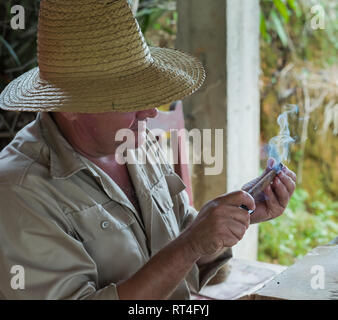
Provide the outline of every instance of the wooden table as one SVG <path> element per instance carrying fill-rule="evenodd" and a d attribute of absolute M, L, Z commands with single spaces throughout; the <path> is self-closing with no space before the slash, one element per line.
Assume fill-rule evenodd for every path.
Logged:
<path fill-rule="evenodd" d="M 338 238 L 331 243 L 315 248 L 293 265 L 288 267 L 240 259 L 231 259 L 230 264 L 232 270 L 227 280 L 220 284 L 212 286 L 207 286 L 201 290 L 200 294 L 193 296 L 193 299 L 204 300 L 202 299 L 231 300 L 327 300 L 338 300 Z"/>
<path fill-rule="evenodd" d="M 293 265 L 264 285 L 261 289 L 250 295 L 243 298 L 245 299 L 262 300 L 266 299 L 301 300 L 338 300 L 338 244 L 331 244 L 323 246 L 317 247 Z"/>

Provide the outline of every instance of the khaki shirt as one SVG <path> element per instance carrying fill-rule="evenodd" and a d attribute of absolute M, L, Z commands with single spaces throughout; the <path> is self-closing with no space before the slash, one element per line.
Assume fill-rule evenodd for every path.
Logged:
<path fill-rule="evenodd" d="M 0 154 L 0 299 L 118 299 L 117 283 L 130 277 L 136 272 L 154 255 L 177 236 L 196 215 L 196 210 L 188 205 L 188 199 L 183 182 L 174 172 L 171 166 L 163 161 L 163 155 L 153 139 L 148 139 L 145 145 L 130 154 L 136 158 L 136 152 L 143 152 L 146 157 L 152 156 L 158 162 L 148 161 L 144 164 L 127 164 L 128 168 L 142 212 L 141 217 L 122 190 L 104 171 L 87 159 L 76 152 L 64 138 L 48 113 L 38 113 L 36 120 L 21 130 L 12 142 Z M 170 299 L 190 299 L 190 290 L 198 292 L 217 271 L 232 256 L 229 249 L 216 261 L 210 264 L 201 277 L 196 263 L 186 278 L 179 285 Z M 15 266 L 23 266 L 24 278 L 19 278 L 21 274 Z M 20 289 L 23 281 L 24 288 Z"/>

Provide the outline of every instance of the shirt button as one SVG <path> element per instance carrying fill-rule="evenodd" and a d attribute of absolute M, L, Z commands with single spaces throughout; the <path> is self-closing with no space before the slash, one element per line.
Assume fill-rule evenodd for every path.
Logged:
<path fill-rule="evenodd" d="M 104 229 L 108 228 L 109 224 L 109 222 L 107 221 L 103 221 L 101 224 L 102 229 Z"/>

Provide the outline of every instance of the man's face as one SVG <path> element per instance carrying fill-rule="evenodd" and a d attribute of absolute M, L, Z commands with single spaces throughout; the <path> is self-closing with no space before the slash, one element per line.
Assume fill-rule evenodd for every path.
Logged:
<path fill-rule="evenodd" d="M 153 118 L 157 116 L 158 110 L 155 108 L 147 110 L 128 112 L 89 113 L 74 113 L 71 117 L 71 124 L 76 127 L 76 132 L 84 137 L 90 136 L 91 140 L 94 141 L 98 149 L 103 153 L 110 154 L 114 152 L 118 146 L 122 144 L 125 140 L 121 141 L 117 141 L 115 137 L 121 129 L 123 137 L 123 129 L 127 129 L 132 130 L 135 141 L 135 146 L 136 148 L 140 146 L 144 143 L 146 136 L 146 123 L 148 118 Z M 128 147 L 133 147 L 133 146 L 128 143 Z M 69 118 L 69 114 L 65 116 Z"/>

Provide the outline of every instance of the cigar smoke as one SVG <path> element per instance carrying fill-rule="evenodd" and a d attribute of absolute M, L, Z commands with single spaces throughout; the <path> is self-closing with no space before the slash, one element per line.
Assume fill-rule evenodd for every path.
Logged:
<path fill-rule="evenodd" d="M 297 114 L 299 109 L 297 105 L 288 105 L 283 113 L 279 116 L 277 121 L 279 125 L 280 130 L 278 135 L 270 139 L 269 143 L 267 147 L 268 156 L 276 160 L 275 166 L 277 167 L 282 162 L 287 162 L 289 158 L 289 149 L 291 144 L 296 140 L 291 137 L 289 127 L 289 123 L 288 118 L 293 114 Z"/>
<path fill-rule="evenodd" d="M 279 116 L 277 121 L 280 127 L 280 130 L 278 135 L 270 139 L 267 150 L 269 158 L 275 158 L 275 163 L 274 167 L 257 182 L 248 192 L 251 196 L 257 200 L 262 191 L 271 183 L 283 167 L 282 161 L 288 161 L 289 155 L 289 149 L 290 145 L 296 141 L 290 136 L 289 124 L 288 119 L 290 115 L 298 113 L 298 106 L 294 105 L 288 105 L 283 113 Z M 244 204 L 239 207 L 248 211 L 250 215 L 254 213 L 254 211 L 248 209 Z"/>

